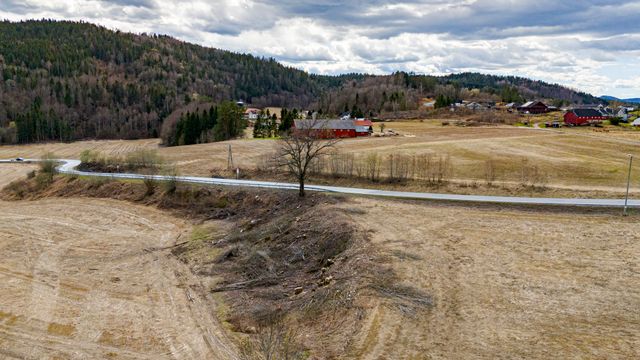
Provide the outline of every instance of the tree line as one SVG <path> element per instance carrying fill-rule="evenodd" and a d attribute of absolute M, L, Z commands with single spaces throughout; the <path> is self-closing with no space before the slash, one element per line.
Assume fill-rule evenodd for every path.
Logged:
<path fill-rule="evenodd" d="M 228 140 L 240 136 L 246 127 L 246 122 L 243 118 L 243 109 L 235 103 L 231 101 L 226 101 L 216 105 L 212 105 L 204 109 L 197 108 L 192 111 L 188 111 L 179 115 L 175 120 L 169 119 L 164 124 L 161 136 L 164 145 L 171 146 L 187 145 Z"/>
<path fill-rule="evenodd" d="M 294 121 L 299 118 L 300 114 L 297 109 L 288 110 L 286 107 L 281 110 L 281 116 L 279 124 L 275 114 L 270 114 L 268 109 L 259 113 L 257 118 L 254 123 L 253 130 L 253 138 L 270 138 L 285 134 L 294 126 Z M 303 116 L 306 117 L 307 113 Z"/>

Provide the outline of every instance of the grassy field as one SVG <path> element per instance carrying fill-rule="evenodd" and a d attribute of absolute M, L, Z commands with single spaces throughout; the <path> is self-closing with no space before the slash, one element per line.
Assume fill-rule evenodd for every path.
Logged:
<path fill-rule="evenodd" d="M 486 173 L 487 161 L 491 160 L 495 169 L 495 182 L 516 183 L 520 181 L 522 166 L 535 166 L 544 177 L 547 185 L 570 189 L 595 189 L 615 192 L 625 190 L 628 160 L 627 154 L 640 155 L 640 131 L 628 130 L 611 127 L 606 130 L 591 128 L 536 129 L 524 127 L 500 126 L 468 127 L 442 126 L 440 120 L 387 122 L 384 127 L 398 131 L 402 135 L 394 137 L 349 139 L 339 143 L 339 151 L 357 154 L 425 154 L 448 155 L 452 166 L 451 180 L 471 182 L 484 181 Z M 264 155 L 274 151 L 275 140 L 245 139 L 216 143 L 167 148 L 159 146 L 159 141 L 154 139 L 129 141 L 84 141 L 67 144 L 58 143 L 0 147 L 0 158 L 21 157 L 37 157 L 45 152 L 50 151 L 61 157 L 77 158 L 83 149 L 93 149 L 108 154 L 123 154 L 140 148 L 155 149 L 167 160 L 175 163 L 182 174 L 191 175 L 210 176 L 213 168 L 221 169 L 227 167 L 227 150 L 230 145 L 233 152 L 234 165 L 243 169 L 254 169 Z M 636 161 L 633 170 L 635 174 L 640 174 L 640 161 Z M 640 186 L 640 175 L 633 178 L 633 188 Z M 375 130 L 379 132 L 379 124 L 375 124 Z"/>
<path fill-rule="evenodd" d="M 386 299 L 373 299 L 365 324 L 354 342 L 353 359 L 547 359 L 551 358 L 594 359 L 599 358 L 628 359 L 640 357 L 640 321 L 636 310 L 640 304 L 640 271 L 637 260 L 640 250 L 640 231 L 637 225 L 637 215 L 627 218 L 601 212 L 572 212 L 492 207 L 468 207 L 370 199 L 354 199 L 340 206 L 360 211 L 353 219 L 370 231 L 372 244 L 386 256 L 387 262 L 401 277 L 401 285 L 411 285 L 434 297 L 434 308 L 428 311 L 419 311 L 390 305 Z"/>

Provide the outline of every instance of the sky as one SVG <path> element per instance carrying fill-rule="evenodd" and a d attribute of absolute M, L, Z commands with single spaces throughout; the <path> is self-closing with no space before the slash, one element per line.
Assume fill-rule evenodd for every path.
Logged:
<path fill-rule="evenodd" d="M 394 2 L 379 0 L 366 1 L 312 0 L 73 0 L 0 0 L 0 18 L 11 20 L 40 19 L 81 20 L 128 32 L 164 34 L 201 45 L 274 58 L 285 64 L 319 74 L 337 74 L 351 72 L 386 74 L 401 70 L 421 74 L 438 75 L 469 71 L 493 74 L 522 76 L 561 84 L 597 95 L 611 95 L 623 98 L 640 96 L 640 1 L 568 0 L 561 1 L 537 0 L 413 0 Z"/>

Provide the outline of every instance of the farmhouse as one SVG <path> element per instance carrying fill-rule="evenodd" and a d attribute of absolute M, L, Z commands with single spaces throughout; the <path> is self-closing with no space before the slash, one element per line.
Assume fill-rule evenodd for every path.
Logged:
<path fill-rule="evenodd" d="M 564 123 L 571 125 L 581 125 L 594 123 L 599 122 L 608 118 L 599 111 L 595 109 L 574 109 L 564 114 Z"/>
<path fill-rule="evenodd" d="M 257 120 L 260 114 L 261 110 L 257 108 L 247 108 L 244 113 L 244 117 L 249 120 Z"/>
<path fill-rule="evenodd" d="M 531 101 L 526 103 L 519 107 L 518 106 L 518 111 L 523 113 L 534 114 L 539 114 L 546 113 L 550 110 L 549 109 L 547 105 L 540 101 Z"/>

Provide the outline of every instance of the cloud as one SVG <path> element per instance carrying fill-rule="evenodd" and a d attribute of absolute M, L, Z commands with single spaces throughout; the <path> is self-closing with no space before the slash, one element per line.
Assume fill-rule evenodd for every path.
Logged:
<path fill-rule="evenodd" d="M 634 69 L 640 66 L 640 33 L 634 19 L 640 18 L 640 3 L 636 1 L 614 0 L 553 1 L 549 0 L 407 0 L 396 2 L 377 0 L 366 1 L 310 0 L 219 0 L 214 2 L 205 0 L 2 0 L 0 4 L 0 18 L 19 20 L 30 18 L 47 18 L 91 21 L 114 29 L 128 31 L 166 34 L 203 45 L 275 58 L 287 64 L 316 73 L 331 74 L 347 72 L 363 72 L 381 74 L 401 70 L 433 74 L 468 71 L 525 76 L 560 83 L 596 94 L 609 93 L 620 96 L 640 96 L 640 85 L 636 80 L 640 75 Z"/>

